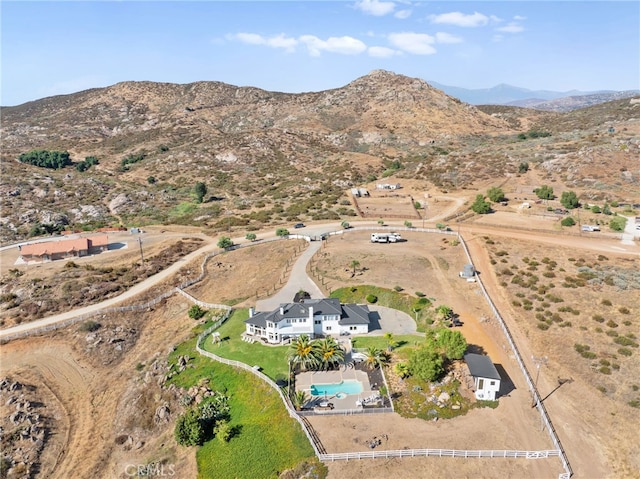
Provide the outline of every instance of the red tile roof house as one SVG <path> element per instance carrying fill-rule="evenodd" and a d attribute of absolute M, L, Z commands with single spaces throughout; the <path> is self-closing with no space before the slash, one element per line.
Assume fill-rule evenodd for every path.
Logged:
<path fill-rule="evenodd" d="M 92 237 L 43 242 L 24 245 L 20 247 L 20 254 L 23 261 L 28 262 L 32 261 L 37 262 L 45 262 L 74 257 L 82 257 L 108 250 L 108 235 L 101 235 Z"/>

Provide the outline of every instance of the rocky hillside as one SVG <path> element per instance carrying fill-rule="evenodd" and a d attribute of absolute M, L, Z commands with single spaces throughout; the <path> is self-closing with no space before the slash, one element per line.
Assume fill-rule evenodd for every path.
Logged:
<path fill-rule="evenodd" d="M 304 219 L 337 219 L 355 214 L 345 193 L 350 186 L 360 185 L 390 176 L 425 180 L 425 188 L 469 187 L 478 181 L 503 180 L 516 172 L 521 161 L 539 161 L 530 146 L 516 140 L 518 134 L 535 126 L 560 125 L 559 114 L 517 108 L 497 110 L 473 107 L 447 95 L 421 80 L 378 70 L 337 89 L 292 95 L 208 81 L 183 85 L 145 82 L 127 82 L 108 87 L 48 98 L 2 109 L 1 126 L 3 139 L 0 192 L 3 214 L 0 225 L 0 239 L 4 241 L 37 233 L 41 225 L 84 227 L 113 224 L 186 223 L 218 228 L 223 224 L 253 229 L 265 224 Z M 50 170 L 17 162 L 18 155 L 36 149 L 69 151 L 75 166 L 89 156 L 96 157 L 99 163 L 83 171 L 70 166 L 60 170 Z M 194 203 L 193 188 L 196 182 L 205 182 L 209 193 L 202 204 Z M 546 139 L 544 144 L 553 152 L 554 141 Z"/>

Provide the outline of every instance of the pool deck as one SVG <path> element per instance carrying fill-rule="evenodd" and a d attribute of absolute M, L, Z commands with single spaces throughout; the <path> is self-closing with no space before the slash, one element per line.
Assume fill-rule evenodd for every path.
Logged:
<path fill-rule="evenodd" d="M 361 408 L 355 402 L 373 396 L 379 395 L 379 391 L 373 390 L 370 383 L 366 372 L 357 370 L 352 367 L 346 367 L 342 366 L 340 370 L 328 371 L 311 371 L 299 373 L 296 377 L 296 390 L 302 390 L 307 393 L 311 400 L 305 404 L 305 408 L 311 408 L 318 405 L 322 401 L 327 401 L 333 404 L 335 410 L 347 410 Z M 358 394 L 347 394 L 342 399 L 335 396 L 311 396 L 311 385 L 316 384 L 337 384 L 346 380 L 356 380 L 362 383 L 363 391 Z"/>

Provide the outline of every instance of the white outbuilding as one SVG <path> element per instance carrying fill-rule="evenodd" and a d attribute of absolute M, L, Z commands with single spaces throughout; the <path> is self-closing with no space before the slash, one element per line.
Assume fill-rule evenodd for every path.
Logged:
<path fill-rule="evenodd" d="M 500 388 L 500 384 L 501 378 L 495 366 L 489 357 L 484 355 L 470 353 L 463 356 L 472 377 L 474 381 L 475 397 L 480 400 L 496 400 L 496 396 Z"/>

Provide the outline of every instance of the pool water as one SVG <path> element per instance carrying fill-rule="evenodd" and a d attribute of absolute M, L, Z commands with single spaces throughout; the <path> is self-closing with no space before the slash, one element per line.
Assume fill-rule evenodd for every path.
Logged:
<path fill-rule="evenodd" d="M 333 396 L 339 393 L 350 394 L 358 394 L 363 391 L 362 382 L 355 380 L 347 380 L 340 383 L 311 385 L 311 396 Z"/>

